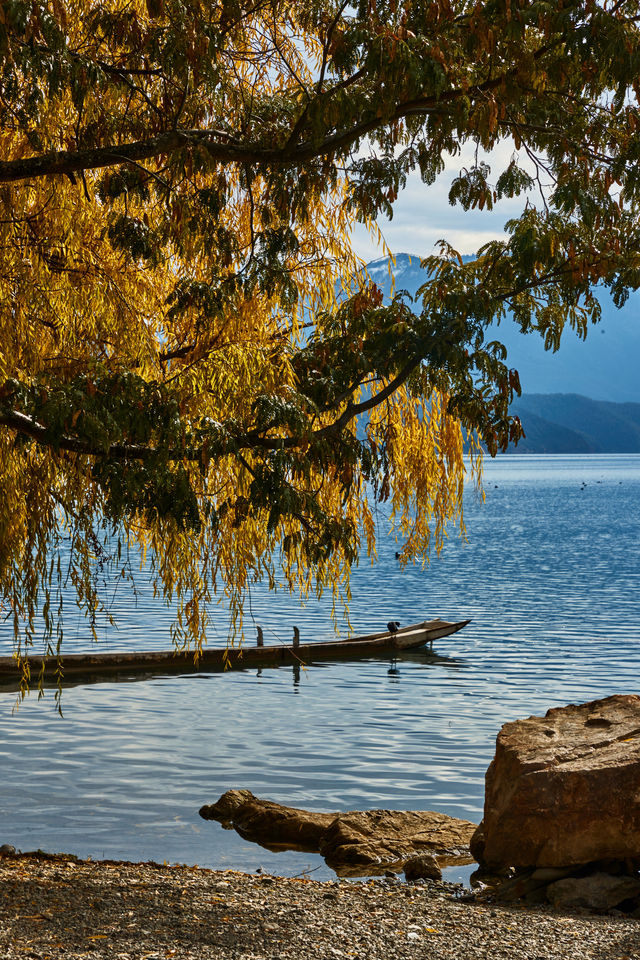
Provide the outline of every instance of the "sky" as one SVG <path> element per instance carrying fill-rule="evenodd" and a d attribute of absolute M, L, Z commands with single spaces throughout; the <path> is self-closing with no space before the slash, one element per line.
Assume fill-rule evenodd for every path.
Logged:
<path fill-rule="evenodd" d="M 459 205 L 451 206 L 448 199 L 450 184 L 463 167 L 469 167 L 473 164 L 475 148 L 470 144 L 465 146 L 459 156 L 448 159 L 445 170 L 432 186 L 424 185 L 417 173 L 409 178 L 405 189 L 394 204 L 394 215 L 392 221 L 382 217 L 377 222 L 393 254 L 404 252 L 423 257 L 435 253 L 438 240 L 445 238 L 462 254 L 473 254 L 482 245 L 490 240 L 504 239 L 504 222 L 521 214 L 526 199 L 525 195 L 508 200 L 502 200 L 492 211 L 464 210 Z M 357 225 L 353 233 L 355 252 L 367 262 L 382 256 L 384 252 L 369 234 L 365 227 Z M 495 182 L 514 154 L 513 144 L 505 143 L 489 155 L 484 154 L 479 157 L 491 166 L 490 182 Z"/>
<path fill-rule="evenodd" d="M 509 346 L 510 363 L 520 371 L 524 393 L 574 393 L 604 401 L 640 403 L 640 385 L 636 370 L 640 336 L 637 321 L 639 299 L 633 296 L 621 311 L 614 308 L 608 295 L 602 291 L 600 299 L 603 309 L 603 318 L 597 331 L 591 331 L 584 342 L 568 327 L 564 333 L 561 349 L 556 353 L 547 352 L 540 337 L 523 338 L 507 324 L 502 325 L 499 338 Z M 475 148 L 469 143 L 459 157 L 449 158 L 444 172 L 433 186 L 425 186 L 417 175 L 412 177 L 394 205 L 394 215 L 391 221 L 382 218 L 377 222 L 393 254 L 408 253 L 422 258 L 437 252 L 436 243 L 444 238 L 461 254 L 473 254 L 487 241 L 505 238 L 504 223 L 520 215 L 526 203 L 527 195 L 500 201 L 492 211 L 464 210 L 458 205 L 451 206 L 448 199 L 449 187 L 462 168 L 473 166 Z M 357 227 L 353 234 L 355 252 L 367 263 L 386 255 L 364 227 Z M 492 167 L 489 182 L 494 183 L 511 160 L 514 150 L 512 143 L 503 143 L 492 154 L 479 156 Z M 539 207 L 541 200 L 537 187 L 529 193 L 530 202 Z M 532 166 L 518 157 L 520 164 L 532 174 Z"/>

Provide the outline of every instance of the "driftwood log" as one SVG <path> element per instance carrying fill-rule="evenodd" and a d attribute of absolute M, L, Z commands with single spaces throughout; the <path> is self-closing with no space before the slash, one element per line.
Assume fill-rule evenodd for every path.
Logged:
<path fill-rule="evenodd" d="M 476 827 L 474 823 L 431 811 L 412 812 L 383 810 L 353 811 L 342 813 L 319 813 L 296 808 L 257 798 L 249 790 L 230 790 L 215 803 L 201 807 L 200 814 L 203 818 L 216 820 L 226 827 L 232 827 L 244 838 L 272 850 L 295 849 L 320 853 L 332 869 L 342 876 L 372 875 L 390 870 L 402 870 L 406 861 L 422 853 L 434 855 L 441 867 L 457 863 L 474 862 L 469 852 L 469 841 Z"/>

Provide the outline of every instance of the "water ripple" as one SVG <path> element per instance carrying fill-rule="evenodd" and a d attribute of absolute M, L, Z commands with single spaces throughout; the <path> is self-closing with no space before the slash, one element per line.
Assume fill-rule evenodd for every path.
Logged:
<path fill-rule="evenodd" d="M 391 538 L 381 544 L 379 566 L 361 565 L 354 575 L 351 617 L 360 632 L 378 628 L 391 618 L 407 623 L 432 615 L 474 620 L 463 632 L 436 644 L 441 661 L 413 653 L 392 664 L 380 659 L 307 668 L 297 676 L 290 668 L 188 677 L 160 677 L 143 682 L 78 686 L 64 690 L 64 718 L 56 716 L 51 698 L 27 700 L 14 714 L 14 694 L 0 694 L 0 806 L 6 833 L 1 839 L 22 848 L 61 849 L 83 855 L 164 860 L 252 870 L 259 866 L 290 875 L 312 867 L 317 877 L 333 875 L 318 857 L 307 854 L 271 854 L 198 817 L 197 808 L 235 786 L 281 802 L 323 810 L 368 808 L 435 809 L 478 821 L 482 812 L 484 776 L 501 723 L 561 704 L 638 690 L 638 599 L 640 584 L 640 457 L 511 457 L 487 465 L 487 504 L 467 498 L 468 543 L 450 539 L 439 561 L 401 570 Z M 103 634 L 110 648 L 166 648 L 170 616 L 140 583 L 137 605 L 117 594 L 118 634 Z M 300 609 L 285 592 L 274 597 L 257 589 L 252 598 L 253 611 L 273 636 L 289 638 L 294 621 L 306 637 L 319 639 L 331 637 L 327 600 Z M 74 649 L 90 648 L 83 623 L 78 621 Z M 9 649 L 7 634 L 0 634 L 0 648 Z"/>

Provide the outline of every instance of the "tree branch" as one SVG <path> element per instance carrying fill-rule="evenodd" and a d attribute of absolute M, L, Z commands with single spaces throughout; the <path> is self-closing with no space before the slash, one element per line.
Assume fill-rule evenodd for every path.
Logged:
<path fill-rule="evenodd" d="M 215 129 L 171 130 L 150 138 L 119 145 L 72 151 L 53 151 L 42 155 L 0 162 L 0 183 L 5 183 L 56 175 L 70 176 L 78 172 L 131 162 L 138 162 L 186 148 L 204 147 L 215 160 L 224 163 L 262 163 L 272 165 L 296 165 L 349 146 L 381 125 L 380 117 L 374 116 L 369 119 L 332 134 L 319 141 L 301 143 L 297 147 L 291 144 L 284 148 L 269 148 L 243 143 L 231 133 Z M 497 89 L 512 78 L 518 68 L 514 68 L 499 76 L 485 81 L 468 90 L 458 88 L 433 96 L 418 98 L 398 104 L 386 122 L 393 122 L 413 114 L 437 114 L 461 97 L 482 95 L 492 89 Z M 534 56 L 537 60 L 554 45 L 550 44 L 537 51 Z"/>
<path fill-rule="evenodd" d="M 0 182 L 12 182 L 48 176 L 63 175 L 125 163 L 143 161 L 164 154 L 169 154 L 186 147 L 204 146 L 215 159 L 228 162 L 243 160 L 252 162 L 272 160 L 277 151 L 269 150 L 260 151 L 253 148 L 245 148 L 231 144 L 232 136 L 223 131 L 172 130 L 148 139 L 112 146 L 76 151 L 58 151 L 12 161 L 0 162 Z"/>
<path fill-rule="evenodd" d="M 53 436 L 47 428 L 30 417 L 16 410 L 0 411 L 0 424 L 34 440 L 43 446 L 63 451 L 118 461 L 146 461 L 160 455 L 174 462 L 201 462 L 204 445 L 188 448 L 162 450 L 158 448 L 131 444 L 112 444 L 107 450 L 99 449 L 88 442 L 69 436 Z M 423 359 L 417 355 L 408 361 L 396 376 L 378 393 L 366 400 L 356 404 L 349 403 L 341 415 L 333 422 L 305 436 L 267 437 L 257 433 L 251 432 L 232 437 L 233 448 L 231 452 L 254 449 L 265 450 L 291 449 L 310 442 L 314 442 L 341 431 L 355 417 L 374 408 L 387 399 L 407 378 Z"/>

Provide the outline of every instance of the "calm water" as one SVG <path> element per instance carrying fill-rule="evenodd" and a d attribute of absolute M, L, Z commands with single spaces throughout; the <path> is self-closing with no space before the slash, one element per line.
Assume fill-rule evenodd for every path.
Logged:
<path fill-rule="evenodd" d="M 467 506 L 468 542 L 449 541 L 441 558 L 426 568 L 399 569 L 392 540 L 383 545 L 377 566 L 363 565 L 354 575 L 352 621 L 358 633 L 382 626 L 390 617 L 406 623 L 433 616 L 474 620 L 461 634 L 436 642 L 438 661 L 414 654 L 395 665 L 379 660 L 311 667 L 296 677 L 290 668 L 70 687 L 63 694 L 64 718 L 56 716 L 52 694 L 40 701 L 32 696 L 14 713 L 15 694 L 0 692 L 0 842 L 100 857 L 165 860 L 293 875 L 311 869 L 315 878 L 334 876 L 319 857 L 301 853 L 272 854 L 199 817 L 197 810 L 231 787 L 246 787 L 259 796 L 319 810 L 366 808 L 433 809 L 478 821 L 482 814 L 484 773 L 501 723 L 567 702 L 582 701 L 619 692 L 638 692 L 640 557 L 640 456 L 513 457 L 486 464 L 486 504 L 469 495 Z M 253 612 L 268 636 L 288 639 L 295 621 L 304 637 L 330 637 L 328 603 L 309 603 L 302 612 L 287 594 L 253 594 Z M 167 647 L 168 613 L 156 606 L 141 584 L 137 603 L 121 598 L 118 632 L 104 635 L 110 646 Z M 81 619 L 66 622 L 79 650 L 86 647 L 86 631 Z"/>

